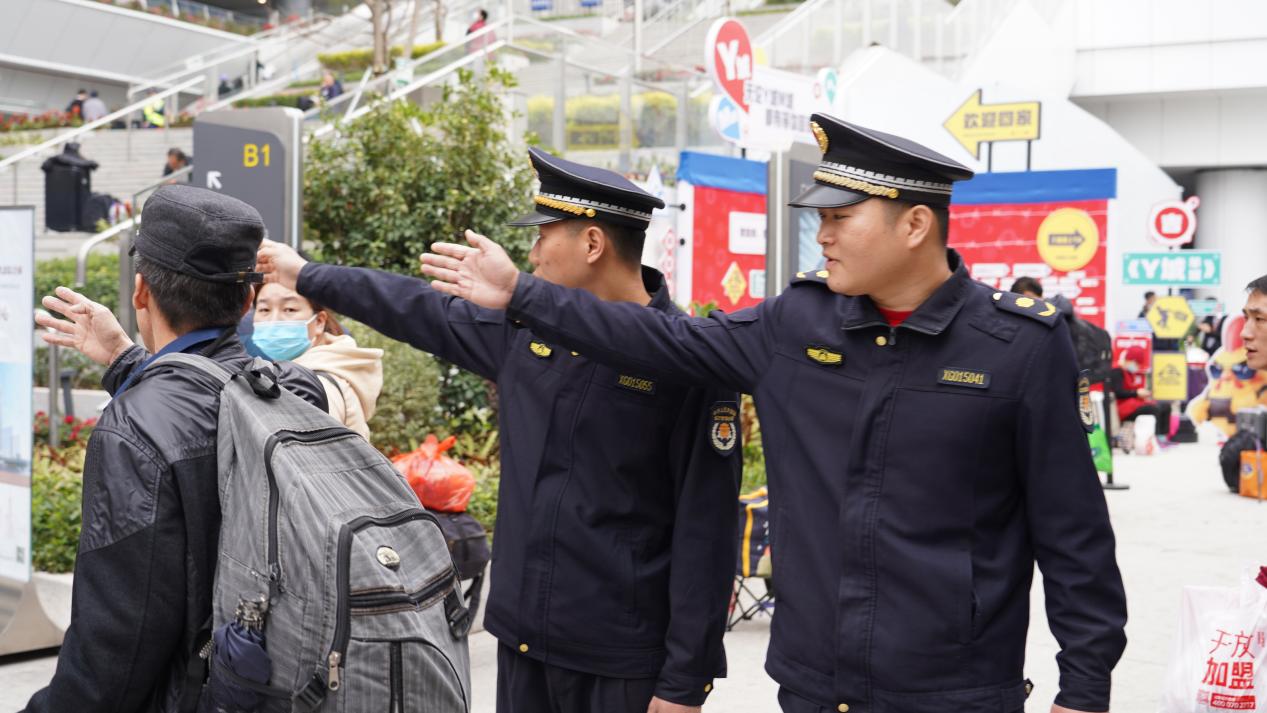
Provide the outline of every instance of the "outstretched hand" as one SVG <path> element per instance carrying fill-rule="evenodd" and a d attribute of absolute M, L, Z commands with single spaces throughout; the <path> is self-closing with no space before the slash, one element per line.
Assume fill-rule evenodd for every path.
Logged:
<path fill-rule="evenodd" d="M 257 255 L 257 270 L 264 274 L 264 280 L 266 284 L 277 283 L 293 291 L 297 289 L 297 284 L 300 272 L 307 262 L 295 249 L 282 243 L 266 239 L 262 242 Z"/>
<path fill-rule="evenodd" d="M 60 319 L 48 313 L 37 313 L 35 319 L 37 324 L 51 331 L 42 334 L 42 339 L 49 344 L 75 349 L 97 364 L 108 366 L 133 344 L 113 313 L 106 307 L 66 287 L 56 287 L 55 296 L 42 297 L 42 305 L 48 310 L 62 315 L 67 319 Z"/>
<path fill-rule="evenodd" d="M 421 255 L 421 269 L 424 274 L 433 278 L 432 287 L 443 293 L 459 297 L 485 308 L 503 310 L 509 306 L 520 273 L 506 252 L 498 244 L 468 229 L 464 234 L 470 246 L 443 242 L 432 243 L 431 252 Z"/>

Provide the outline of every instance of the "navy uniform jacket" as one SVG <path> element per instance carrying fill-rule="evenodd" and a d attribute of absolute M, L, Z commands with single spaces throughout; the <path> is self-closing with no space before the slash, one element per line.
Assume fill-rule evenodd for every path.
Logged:
<path fill-rule="evenodd" d="M 773 573 L 779 598 L 766 669 L 783 686 L 823 707 L 855 713 L 1020 711 L 1025 697 L 1023 666 L 1034 561 L 1043 569 L 1050 626 L 1061 646 L 1059 704 L 1094 712 L 1108 709 L 1111 672 L 1124 648 L 1125 601 L 1108 514 L 1079 413 L 1075 359 L 1064 319 L 1046 304 L 992 291 L 971 279 L 956 253 L 948 251 L 953 275 L 898 328 L 890 328 L 869 298 L 838 295 L 815 276 L 797 281 L 785 294 L 749 309 L 707 319 L 676 318 L 625 304 L 600 303 L 588 295 L 521 275 L 508 313 L 544 336 L 607 361 L 662 378 L 714 384 L 754 394 L 762 424 L 771 495 Z"/>
<path fill-rule="evenodd" d="M 737 440 L 727 456 L 715 451 L 709 434 L 712 409 L 719 403 L 735 406 L 736 394 L 662 383 L 640 372 L 615 370 L 542 339 L 506 320 L 502 312 L 481 309 L 433 290 L 425 280 L 375 271 L 310 263 L 301 272 L 297 291 L 331 308 L 498 383 L 502 469 L 486 626 L 499 640 L 526 655 L 571 670 L 623 678 L 658 678 L 657 697 L 694 706 L 703 703 L 714 677 L 726 673 L 722 637 L 737 553 L 734 538 L 741 463 Z M 676 311 L 658 273 L 645 269 L 654 309 L 667 313 Z"/>

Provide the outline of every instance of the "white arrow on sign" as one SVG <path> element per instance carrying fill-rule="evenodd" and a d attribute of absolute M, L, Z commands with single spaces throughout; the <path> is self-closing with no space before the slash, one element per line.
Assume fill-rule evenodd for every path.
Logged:
<path fill-rule="evenodd" d="M 221 172 L 219 171 L 208 171 L 206 178 L 207 182 L 207 188 L 217 190 L 223 188 L 220 180 Z"/>

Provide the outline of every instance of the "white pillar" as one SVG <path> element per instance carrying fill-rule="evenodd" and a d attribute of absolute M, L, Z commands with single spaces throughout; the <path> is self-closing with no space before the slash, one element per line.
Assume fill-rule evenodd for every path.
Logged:
<path fill-rule="evenodd" d="M 1267 273 L 1267 240 L 1263 236 L 1263 227 L 1267 225 L 1267 170 L 1253 169 L 1219 169 L 1198 172 L 1196 179 L 1197 194 L 1201 201 L 1197 214 L 1196 249 L 1222 250 L 1222 284 L 1217 293 L 1230 313 L 1238 312 L 1244 304 L 1244 288 L 1247 283 Z"/>

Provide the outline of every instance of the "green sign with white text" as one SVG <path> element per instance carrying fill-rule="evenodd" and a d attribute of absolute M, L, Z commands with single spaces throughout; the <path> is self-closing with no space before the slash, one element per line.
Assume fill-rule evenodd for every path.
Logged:
<path fill-rule="evenodd" d="M 1123 284 L 1144 286 L 1203 287 L 1218 286 L 1221 282 L 1221 253 L 1217 251 L 1180 250 L 1165 252 L 1130 252 L 1123 256 Z"/>

